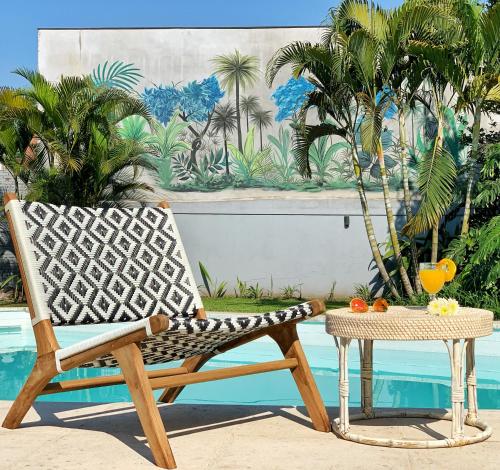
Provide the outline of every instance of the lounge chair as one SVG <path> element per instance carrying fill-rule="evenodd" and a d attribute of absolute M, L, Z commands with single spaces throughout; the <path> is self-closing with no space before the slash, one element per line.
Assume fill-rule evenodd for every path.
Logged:
<path fill-rule="evenodd" d="M 324 312 L 324 304 L 316 299 L 281 311 L 246 317 L 207 318 L 171 211 L 165 202 L 156 207 L 128 209 L 104 208 L 95 209 L 52 205 L 18 200 L 10 193 L 4 196 L 5 209 L 31 316 L 37 347 L 37 360 L 30 375 L 3 422 L 3 427 L 12 429 L 18 427 L 38 395 L 127 383 L 128 387 L 156 463 L 159 467 L 175 468 L 176 464 L 153 394 L 153 389 L 164 389 L 159 401 L 173 403 L 185 385 L 290 368 L 315 429 L 324 432 L 330 431 L 330 422 L 296 332 L 296 323 Z M 281 360 L 206 371 L 198 371 L 211 357 L 266 335 L 276 341 L 284 356 Z M 124 321 L 124 326 L 63 348 L 59 346 L 52 326 L 93 324 Z M 123 374 L 57 382 L 50 381 L 60 373 L 78 367 L 120 367 Z M 182 366 L 158 370 L 145 370 L 145 365 L 164 363 L 184 359 Z"/>

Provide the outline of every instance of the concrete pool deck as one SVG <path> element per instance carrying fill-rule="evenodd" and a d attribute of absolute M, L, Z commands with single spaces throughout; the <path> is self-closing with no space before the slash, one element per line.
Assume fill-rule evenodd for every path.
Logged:
<path fill-rule="evenodd" d="M 230 469 L 288 470 L 295 469 L 423 469 L 498 469 L 500 453 L 500 411 L 481 411 L 481 417 L 494 428 L 493 436 L 485 442 L 459 448 L 412 450 L 375 447 L 340 440 L 331 433 L 320 433 L 313 430 L 303 408 L 262 406 L 194 405 L 160 405 L 161 414 L 166 426 L 179 470 Z M 155 469 L 132 403 L 114 403 L 110 404 L 38 402 L 30 411 L 21 428 L 13 431 L 0 428 L 0 469 L 11 470 L 24 468 L 49 469 Z M 437 437 L 450 431 L 450 423 L 411 419 L 399 420 L 380 419 L 363 425 L 354 425 L 357 431 L 377 436 L 415 438 Z M 11 402 L 0 400 L 0 423 L 5 415 Z M 339 410 L 330 407 L 329 412 L 331 418 L 337 416 Z"/>

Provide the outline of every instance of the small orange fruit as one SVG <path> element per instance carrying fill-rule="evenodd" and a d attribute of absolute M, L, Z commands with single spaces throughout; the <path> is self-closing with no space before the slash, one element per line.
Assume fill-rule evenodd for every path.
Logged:
<path fill-rule="evenodd" d="M 457 267 L 454 261 L 448 258 L 442 258 L 436 265 L 446 267 L 445 274 L 445 281 L 448 282 L 452 281 L 454 279 L 457 269 Z"/>
<path fill-rule="evenodd" d="M 368 312 L 369 307 L 368 306 L 368 305 L 363 299 L 359 298 L 353 298 L 350 302 L 350 307 L 352 312 L 359 313 L 363 313 Z"/>
<path fill-rule="evenodd" d="M 373 311 L 376 312 L 385 312 L 388 310 L 389 306 L 388 302 L 383 298 L 377 298 L 373 304 Z"/>

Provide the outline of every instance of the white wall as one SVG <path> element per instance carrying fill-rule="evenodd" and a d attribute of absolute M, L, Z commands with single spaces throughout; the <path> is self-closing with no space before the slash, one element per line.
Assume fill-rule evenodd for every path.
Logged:
<path fill-rule="evenodd" d="M 175 202 L 171 203 L 192 266 L 199 283 L 198 261 L 202 262 L 208 269 L 212 277 L 230 282 L 232 292 L 237 277 L 269 289 L 272 275 L 275 293 L 279 293 L 281 288 L 288 285 L 302 284 L 303 294 L 311 296 L 327 296 L 333 281 L 337 283 L 335 292 L 339 295 L 351 295 L 354 284 L 371 283 L 377 274 L 372 265 L 370 270 L 371 253 L 357 199 L 312 198 L 302 199 L 298 196 L 280 200 L 252 200 L 192 202 Z M 369 200 L 376 234 L 380 244 L 386 241 L 386 223 L 383 202 L 379 197 Z M 344 229 L 344 215 L 349 216 L 349 227 Z M 401 206 L 395 199 L 394 205 L 395 211 Z M 397 222 L 403 223 L 402 217 L 396 216 Z"/>

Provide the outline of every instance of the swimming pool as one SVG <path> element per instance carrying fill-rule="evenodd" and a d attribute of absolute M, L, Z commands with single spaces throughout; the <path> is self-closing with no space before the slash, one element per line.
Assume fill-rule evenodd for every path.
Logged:
<path fill-rule="evenodd" d="M 442 342 L 380 342 L 375 342 L 374 353 L 374 401 L 376 406 L 391 407 L 440 408 L 449 406 L 450 398 L 448 353 Z M 302 405 L 301 399 L 288 370 L 187 386 L 176 402 L 259 405 Z M 35 343 L 27 311 L 0 311 L 0 400 L 10 400 L 15 398 L 31 368 L 36 356 Z M 332 338 L 325 334 L 323 321 L 308 321 L 299 325 L 298 330 L 307 356 L 326 406 L 338 406 L 338 366 L 336 352 Z M 500 409 L 500 330 L 496 330 L 492 336 L 477 340 L 476 353 L 479 406 L 484 409 Z M 203 370 L 277 359 L 281 358 L 278 348 L 270 339 L 264 338 L 218 356 L 211 360 Z M 126 386 L 114 386 L 43 396 L 38 400 L 49 401 L 102 402 L 131 401 Z M 60 327 L 55 329 L 60 345 L 64 347 L 118 325 L 94 325 L 82 327 Z M 359 382 L 359 360 L 356 341 L 349 350 L 350 357 L 351 405 L 358 406 L 360 401 Z M 117 369 L 77 369 L 60 376 L 58 380 L 81 378 L 119 373 Z"/>

